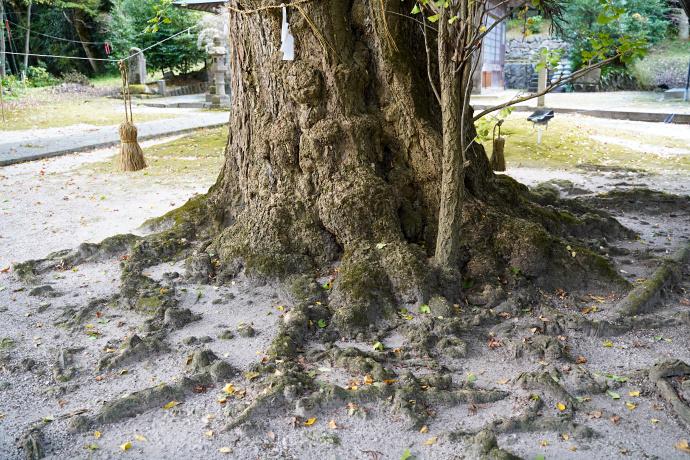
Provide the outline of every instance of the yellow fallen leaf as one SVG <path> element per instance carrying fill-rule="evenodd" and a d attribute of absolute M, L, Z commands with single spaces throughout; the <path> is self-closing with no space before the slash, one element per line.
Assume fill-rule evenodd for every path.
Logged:
<path fill-rule="evenodd" d="M 136 434 L 134 434 L 134 438 L 139 441 L 146 442 L 148 441 L 146 437 L 142 435 Z"/>
<path fill-rule="evenodd" d="M 546 440 L 541 443 L 542 446 L 546 446 L 548 443 Z"/>
<path fill-rule="evenodd" d="M 175 401 L 171 401 L 170 403 L 164 406 L 164 409 L 170 409 L 182 403 Z"/>
<path fill-rule="evenodd" d="M 227 399 L 225 398 L 218 398 L 217 401 L 222 404 L 226 403 L 227 401 Z"/>
<path fill-rule="evenodd" d="M 212 414 L 207 414 L 206 417 L 206 419 L 213 419 L 216 417 Z"/>
<path fill-rule="evenodd" d="M 390 384 L 398 382 L 395 380 L 384 380 L 383 383 Z"/>
<path fill-rule="evenodd" d="M 423 443 L 423 445 L 432 445 L 436 444 L 438 438 L 436 437 L 432 437 Z"/>
<path fill-rule="evenodd" d="M 96 438 L 100 438 L 101 436 L 101 432 L 97 431 L 96 432 L 95 430 L 94 435 Z"/>
<path fill-rule="evenodd" d="M 231 394 L 235 391 L 235 387 L 230 383 L 229 383 L 225 385 L 222 391 L 227 394 Z"/>
<path fill-rule="evenodd" d="M 125 451 L 127 451 L 130 447 L 131 449 L 131 444 L 132 443 L 128 442 L 120 446 L 120 448 Z"/>
<path fill-rule="evenodd" d="M 655 419 L 651 419 L 651 421 L 653 424 L 657 424 L 657 423 L 661 422 L 661 420 Z"/>
<path fill-rule="evenodd" d="M 213 436 L 213 431 L 209 431 L 204 434 L 207 436 Z"/>
<path fill-rule="evenodd" d="M 282 306 L 277 306 L 277 310 L 278 308 L 279 310 L 284 311 L 284 307 Z"/>
<path fill-rule="evenodd" d="M 687 441 L 688 440 L 683 439 L 680 443 L 674 445 L 674 447 L 680 450 L 685 452 L 690 453 L 690 447 Z"/>
<path fill-rule="evenodd" d="M 504 380 L 500 380 L 496 383 L 499 384 L 506 384 L 511 380 L 509 379 L 502 379 Z"/>
<path fill-rule="evenodd" d="M 640 391 L 629 391 L 629 395 L 632 397 L 635 397 L 640 395 Z"/>
<path fill-rule="evenodd" d="M 342 426 L 338 426 L 335 420 L 330 420 L 328 424 L 329 429 L 333 429 L 333 430 L 337 429 L 341 429 L 343 428 Z"/>
<path fill-rule="evenodd" d="M 570 449 L 571 451 L 575 451 L 578 449 L 574 446 L 571 446 Z"/>
<path fill-rule="evenodd" d="M 631 410 L 635 409 L 636 407 L 637 406 L 629 402 L 626 402 L 627 407 Z"/>
<path fill-rule="evenodd" d="M 313 425 L 316 420 L 316 418 L 312 418 L 305 422 L 303 422 L 303 424 L 308 426 Z"/>
<path fill-rule="evenodd" d="M 420 433 L 427 433 L 429 431 L 427 426 L 425 426 L 420 429 Z"/>
<path fill-rule="evenodd" d="M 654 404 L 653 403 L 653 408 L 656 410 L 660 410 L 660 407 L 658 405 Z"/>
<path fill-rule="evenodd" d="M 558 403 L 557 406 L 559 410 L 564 411 L 566 408 L 566 406 L 561 403 Z"/>
<path fill-rule="evenodd" d="M 541 361 L 538 363 L 544 366 L 547 366 L 549 363 L 545 361 Z"/>
<path fill-rule="evenodd" d="M 566 441 L 570 440 L 569 439 L 569 435 L 567 434 L 562 434 L 563 439 Z"/>
<path fill-rule="evenodd" d="M 88 325 L 87 323 L 86 327 L 89 328 L 93 328 L 93 325 Z"/>
<path fill-rule="evenodd" d="M 230 447 L 222 447 L 218 449 L 219 452 L 224 453 L 232 453 L 232 451 Z"/>
<path fill-rule="evenodd" d="M 366 384 L 370 384 L 369 385 L 373 383 L 373 380 L 371 376 L 365 376 L 364 380 Z"/>

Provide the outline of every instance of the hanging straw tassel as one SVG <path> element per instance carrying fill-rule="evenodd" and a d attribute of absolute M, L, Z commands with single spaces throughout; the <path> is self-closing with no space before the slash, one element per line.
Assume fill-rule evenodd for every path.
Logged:
<path fill-rule="evenodd" d="M 118 65 L 121 72 L 123 83 L 123 96 L 125 103 L 125 108 L 126 122 L 119 126 L 119 134 L 121 141 L 121 147 L 119 159 L 119 171 L 137 171 L 148 167 L 142 151 L 137 139 L 138 132 L 136 127 L 133 122 L 127 67 L 124 61 L 119 61 Z"/>

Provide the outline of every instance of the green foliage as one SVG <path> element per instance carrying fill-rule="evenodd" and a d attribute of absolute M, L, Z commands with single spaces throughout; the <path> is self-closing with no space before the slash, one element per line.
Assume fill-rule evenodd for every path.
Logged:
<path fill-rule="evenodd" d="M 146 48 L 181 31 L 197 24 L 202 14 L 184 9 L 171 7 L 166 9 L 165 17 L 160 16 L 162 7 L 160 0 L 116 0 L 113 5 L 108 23 L 108 41 L 112 41 L 115 52 L 113 56 L 115 60 L 127 57 L 130 47 Z M 191 67 L 204 60 L 206 56 L 204 50 L 199 49 L 197 45 L 198 29 L 192 29 L 189 34 L 184 33 L 145 52 L 147 65 L 150 69 L 186 71 Z M 166 0 L 162 4 L 167 5 L 170 1 Z"/>
<path fill-rule="evenodd" d="M 573 44 L 572 58 L 574 62 L 593 63 L 613 56 L 618 52 L 625 53 L 620 62 L 627 63 L 646 54 L 646 47 L 663 39 L 670 22 L 666 19 L 669 11 L 666 0 L 571 0 L 564 14 L 561 33 L 562 37 Z"/>
<path fill-rule="evenodd" d="M 478 143 L 484 143 L 492 138 L 492 130 L 495 124 L 509 116 L 513 110 L 512 106 L 503 109 L 499 112 L 498 117 L 496 117 L 489 115 L 483 117 L 476 122 L 475 127 L 477 135 L 474 141 Z"/>
<path fill-rule="evenodd" d="M 645 59 L 639 60 L 634 63 L 632 67 L 632 71 L 637 82 L 641 87 L 651 89 L 663 84 L 671 88 L 676 87 L 684 87 L 686 79 L 688 63 L 688 57 L 690 54 L 690 43 L 674 39 L 665 41 L 658 43 Z"/>
<path fill-rule="evenodd" d="M 27 86 L 38 87 L 52 86 L 57 83 L 57 81 L 54 76 L 47 71 L 44 67 L 38 66 L 31 66 L 26 70 Z"/>

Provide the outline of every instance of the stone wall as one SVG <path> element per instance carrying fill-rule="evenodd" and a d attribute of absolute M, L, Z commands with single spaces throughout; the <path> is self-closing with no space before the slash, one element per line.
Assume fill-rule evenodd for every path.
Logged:
<path fill-rule="evenodd" d="M 562 49 L 566 52 L 561 56 L 567 57 L 572 46 L 567 43 L 553 37 L 538 37 L 530 36 L 523 39 L 509 39 L 506 44 L 505 77 L 505 88 L 512 89 L 530 89 L 530 84 L 534 85 L 535 67 L 539 60 L 539 53 L 542 47 L 546 47 L 550 52 L 558 49 Z M 569 74 L 571 69 L 570 63 L 567 59 L 564 59 L 555 75 L 562 73 Z"/>

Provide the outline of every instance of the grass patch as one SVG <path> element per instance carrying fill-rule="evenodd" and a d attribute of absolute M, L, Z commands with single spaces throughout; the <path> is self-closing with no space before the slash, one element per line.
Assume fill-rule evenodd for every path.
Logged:
<path fill-rule="evenodd" d="M 641 135 L 630 132 L 597 126 L 571 118 L 554 118 L 549 124 L 548 130 L 543 132 L 541 144 L 537 144 L 537 134 L 531 123 L 526 121 L 524 117 L 514 114 L 502 125 L 502 135 L 506 137 L 505 154 L 507 166 L 512 168 L 520 166 L 544 169 L 572 169 L 579 165 L 586 164 L 646 170 L 650 172 L 667 171 L 690 170 L 690 158 L 686 155 L 673 155 L 663 156 L 650 152 L 639 151 L 624 145 L 617 145 L 613 139 L 606 142 L 594 138 L 600 136 L 610 138 L 614 138 L 624 144 L 636 142 L 660 147 L 690 149 L 687 142 L 677 139 L 670 139 L 659 136 Z M 484 144 L 488 157 L 492 151 L 492 142 L 488 141 Z"/>
<path fill-rule="evenodd" d="M 7 122 L 1 127 L 6 130 L 23 130 L 37 128 L 63 127 L 81 123 L 99 126 L 117 125 L 124 122 L 124 107 L 121 100 L 102 98 L 87 98 L 75 96 L 74 98 L 65 101 L 40 103 L 29 107 L 8 109 L 6 113 Z M 164 119 L 175 118 L 175 116 L 168 113 L 146 113 L 135 115 L 135 123 Z"/>
<path fill-rule="evenodd" d="M 169 142 L 144 149 L 144 155 L 149 165 L 146 169 L 132 173 L 118 173 L 116 174 L 167 185 L 175 184 L 182 174 L 190 180 L 204 180 L 210 177 L 214 181 L 224 162 L 224 149 L 226 144 L 228 132 L 226 126 L 214 129 L 200 131 Z M 85 165 L 80 169 L 92 172 L 117 172 L 117 154 L 109 160 Z"/>
<path fill-rule="evenodd" d="M 662 40 L 662 42 L 650 49 L 649 54 L 643 59 L 636 61 L 632 67 L 633 73 L 643 88 L 654 88 L 660 84 L 667 84 L 670 88 L 677 87 L 684 87 L 687 74 L 688 62 L 688 57 L 690 54 L 690 42 L 683 42 L 676 39 Z"/>

